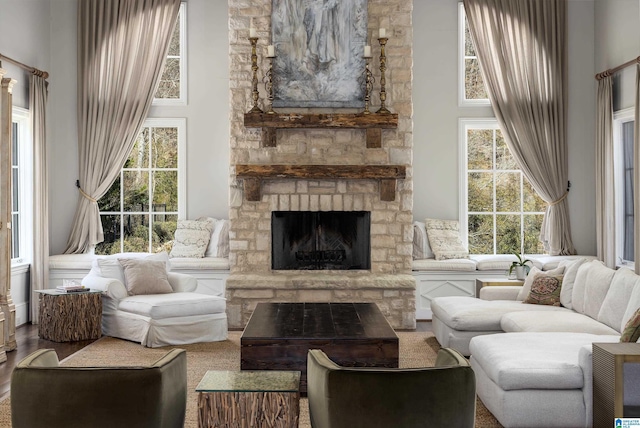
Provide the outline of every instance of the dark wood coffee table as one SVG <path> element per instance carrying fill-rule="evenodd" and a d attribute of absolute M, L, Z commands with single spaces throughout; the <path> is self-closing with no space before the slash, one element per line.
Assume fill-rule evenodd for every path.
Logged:
<path fill-rule="evenodd" d="M 380 367 L 397 368 L 399 359 L 399 344 L 397 336 L 375 303 L 259 303 L 245 328 L 241 337 L 241 370 L 296 370 L 301 372 L 300 390 L 302 394 L 306 394 L 307 381 L 306 376 L 307 353 L 309 349 L 321 349 L 338 365 L 353 367 Z"/>

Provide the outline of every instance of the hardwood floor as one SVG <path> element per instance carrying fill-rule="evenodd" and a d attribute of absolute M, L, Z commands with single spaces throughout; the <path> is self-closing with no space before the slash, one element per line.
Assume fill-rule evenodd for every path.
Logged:
<path fill-rule="evenodd" d="M 47 348 L 54 349 L 58 355 L 58 359 L 61 360 L 92 343 L 95 340 L 89 340 L 74 342 L 69 342 L 59 343 L 46 340 L 40 339 L 38 335 L 38 325 L 25 324 L 16 328 L 16 335 L 17 349 L 13 351 L 7 352 L 7 361 L 0 364 L 0 400 L 5 398 L 9 393 L 10 389 L 11 374 L 14 368 L 20 361 L 31 353 L 39 349 Z"/>

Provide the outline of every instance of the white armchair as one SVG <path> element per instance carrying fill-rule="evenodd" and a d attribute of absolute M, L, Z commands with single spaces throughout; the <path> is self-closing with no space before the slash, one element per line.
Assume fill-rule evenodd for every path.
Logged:
<path fill-rule="evenodd" d="M 83 280 L 83 285 L 95 290 L 101 290 L 103 295 L 102 334 L 138 342 L 149 347 L 153 347 L 225 340 L 227 335 L 226 299 L 216 296 L 196 293 L 197 281 L 195 277 L 189 275 L 165 271 L 171 291 L 158 294 L 132 294 L 125 284 L 127 279 L 118 258 L 154 259 L 158 261 L 167 260 L 166 254 L 148 256 L 120 254 L 97 259 L 88 275 Z"/>

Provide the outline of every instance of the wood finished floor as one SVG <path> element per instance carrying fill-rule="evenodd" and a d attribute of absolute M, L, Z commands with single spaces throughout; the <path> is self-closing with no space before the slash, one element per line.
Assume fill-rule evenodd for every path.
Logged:
<path fill-rule="evenodd" d="M 89 340 L 84 341 L 59 343 L 46 340 L 40 339 L 38 335 L 38 325 L 26 324 L 20 326 L 16 330 L 16 335 L 17 349 L 13 351 L 7 352 L 7 361 L 0 364 L 0 400 L 4 399 L 10 392 L 10 388 L 11 374 L 14 368 L 20 361 L 31 353 L 39 349 L 49 348 L 55 350 L 60 361 L 95 341 Z M 431 321 L 417 321 L 416 331 L 423 332 L 432 331 L 431 325 Z"/>

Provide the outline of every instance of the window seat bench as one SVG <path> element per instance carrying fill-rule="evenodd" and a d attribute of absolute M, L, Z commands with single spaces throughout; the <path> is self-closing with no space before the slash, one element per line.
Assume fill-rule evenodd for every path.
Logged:
<path fill-rule="evenodd" d="M 451 296 L 475 296 L 476 290 L 476 279 L 506 278 L 506 274 L 513 261 L 518 260 L 514 255 L 472 255 L 467 259 L 434 260 L 436 258 L 412 260 L 412 273 L 416 281 L 416 320 L 428 320 L 432 318 L 431 307 L 431 300 L 436 297 Z M 527 255 L 525 256 L 532 261 L 532 265 L 542 270 L 555 269 L 562 260 L 570 260 L 578 258 L 596 259 L 596 256 L 587 256 L 575 255 L 567 256 Z"/>
<path fill-rule="evenodd" d="M 225 297 L 225 290 L 226 280 L 230 273 L 229 258 L 203 257 L 205 258 L 170 258 L 170 271 L 192 275 L 197 278 L 199 284 L 195 292 Z M 74 280 L 81 282 L 91 269 L 93 261 L 101 256 L 91 254 L 63 254 L 49 256 L 49 287 L 53 288 L 62 284 L 64 280 Z"/>

